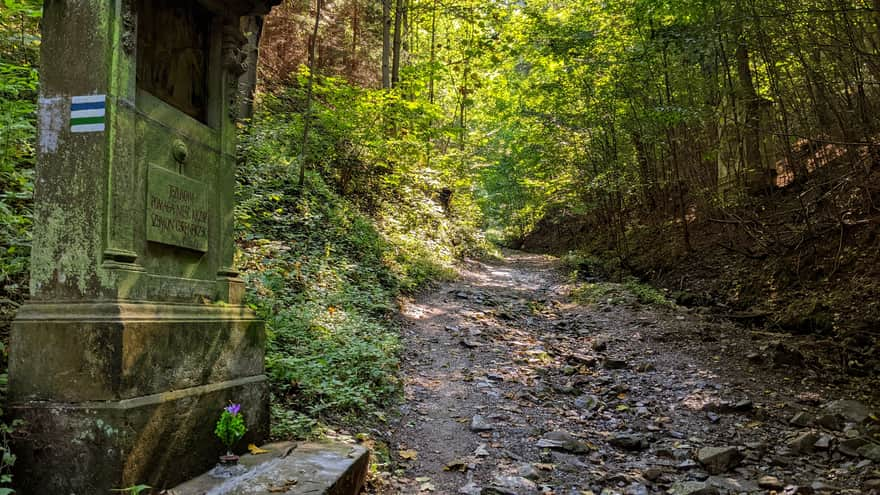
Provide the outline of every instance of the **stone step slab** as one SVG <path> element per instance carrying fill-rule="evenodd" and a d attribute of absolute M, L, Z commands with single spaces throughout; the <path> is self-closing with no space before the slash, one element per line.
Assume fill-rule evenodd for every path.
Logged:
<path fill-rule="evenodd" d="M 276 495 L 280 493 L 288 495 L 357 495 L 364 484 L 369 464 L 369 450 L 361 446 L 339 443 L 307 443 L 279 442 L 260 447 L 269 453 L 242 456 L 237 467 L 217 467 L 168 491 L 172 495 Z"/>

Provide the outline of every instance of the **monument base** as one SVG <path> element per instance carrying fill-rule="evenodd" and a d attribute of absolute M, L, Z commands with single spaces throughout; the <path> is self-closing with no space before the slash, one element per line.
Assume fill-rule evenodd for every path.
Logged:
<path fill-rule="evenodd" d="M 25 420 L 24 435 L 15 442 L 17 493 L 40 495 L 50 493 L 93 495 L 143 483 L 162 490 L 212 467 L 226 450 L 214 434 L 215 423 L 226 405 L 240 402 L 249 433 L 237 444 L 238 451 L 251 442 L 259 444 L 269 436 L 268 382 L 263 373 L 264 325 L 243 307 L 202 305 L 116 303 L 84 303 L 80 304 L 28 304 L 21 309 L 11 332 L 10 411 L 14 417 Z"/>

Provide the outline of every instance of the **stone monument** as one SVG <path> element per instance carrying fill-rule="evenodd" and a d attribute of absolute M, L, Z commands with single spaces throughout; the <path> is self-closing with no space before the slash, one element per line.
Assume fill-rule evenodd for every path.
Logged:
<path fill-rule="evenodd" d="M 9 406 L 15 416 L 26 420 L 25 435 L 17 444 L 16 484 L 22 494 L 98 495 L 143 482 L 161 490 L 209 468 L 225 450 L 213 434 L 214 423 L 225 405 L 240 402 L 250 431 L 242 444 L 262 441 L 268 434 L 268 394 L 263 365 L 264 326 L 242 303 L 243 285 L 233 265 L 233 206 L 235 125 L 239 76 L 245 71 L 241 23 L 244 16 L 265 14 L 277 0 L 47 0 L 44 7 L 31 298 L 20 310 L 11 333 Z"/>

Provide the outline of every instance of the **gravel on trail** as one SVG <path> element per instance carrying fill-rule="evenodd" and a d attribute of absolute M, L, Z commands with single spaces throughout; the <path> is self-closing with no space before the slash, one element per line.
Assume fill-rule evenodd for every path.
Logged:
<path fill-rule="evenodd" d="M 593 304 L 576 304 L 571 297 L 572 285 L 554 258 L 510 252 L 503 261 L 469 262 L 458 279 L 403 304 L 403 327 L 405 398 L 386 435 L 392 463 L 380 466 L 369 491 L 378 494 L 556 494 L 563 495 L 720 494 L 880 493 L 880 429 L 877 378 L 851 378 L 813 364 L 809 349 L 790 336 L 749 329 L 701 310 L 642 304 L 623 288 Z"/>

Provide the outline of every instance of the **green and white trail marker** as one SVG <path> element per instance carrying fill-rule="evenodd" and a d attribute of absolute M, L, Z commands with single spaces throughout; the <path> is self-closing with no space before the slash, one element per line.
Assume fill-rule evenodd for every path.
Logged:
<path fill-rule="evenodd" d="M 106 107 L 106 95 L 88 95 L 86 96 L 74 96 L 71 101 L 71 116 L 70 121 L 72 133 L 82 133 L 103 132 L 105 129 Z"/>

